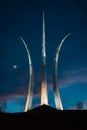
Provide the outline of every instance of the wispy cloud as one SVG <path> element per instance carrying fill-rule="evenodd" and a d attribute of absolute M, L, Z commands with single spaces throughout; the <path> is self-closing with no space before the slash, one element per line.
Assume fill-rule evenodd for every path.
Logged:
<path fill-rule="evenodd" d="M 66 75 L 64 77 L 60 79 L 58 83 L 59 85 L 59 87 L 63 88 L 64 87 L 68 87 L 72 84 L 79 83 L 85 83 L 86 85 L 87 81 L 87 68 L 81 68 L 77 70 L 72 70 L 66 71 L 64 75 Z"/>
<path fill-rule="evenodd" d="M 4 95 L 0 96 L 0 104 L 4 104 L 2 103 L 9 101 L 7 100 L 12 100 L 17 98 L 20 97 L 25 97 L 23 95 L 13 94 L 6 94 L 8 95 Z"/>
<path fill-rule="evenodd" d="M 74 70 L 69 70 L 64 72 L 64 77 L 60 79 L 59 78 L 58 84 L 60 89 L 63 88 L 68 87 L 74 84 L 78 83 L 81 84 L 79 83 L 83 84 L 87 84 L 87 68 L 85 67 L 83 68 L 81 68 L 77 70 L 78 69 Z M 27 95 L 27 88 L 25 86 L 21 86 L 21 87 L 16 86 L 15 89 L 15 91 L 11 93 L 4 94 L 0 96 L 0 104 L 1 104 L 10 100 L 16 100 L 17 103 L 19 101 L 16 99 L 20 98 L 24 98 L 26 101 Z M 40 101 L 41 92 L 40 90 L 42 89 L 39 89 L 39 90 L 34 93 L 34 100 L 35 98 L 38 99 L 38 97 Z M 51 89 L 53 92 L 53 86 L 52 81 L 50 82 L 48 82 L 48 93 L 49 93 Z M 37 87 L 38 83 L 40 86 L 41 81 L 39 81 L 40 80 L 42 79 L 38 76 L 38 81 L 37 80 L 35 85 L 36 86 L 34 86 L 36 90 L 38 89 L 38 85 Z"/>
<path fill-rule="evenodd" d="M 87 67 L 82 67 L 82 68 L 70 70 L 66 71 L 66 74 L 69 75 L 75 75 L 85 73 L 87 73 Z"/>

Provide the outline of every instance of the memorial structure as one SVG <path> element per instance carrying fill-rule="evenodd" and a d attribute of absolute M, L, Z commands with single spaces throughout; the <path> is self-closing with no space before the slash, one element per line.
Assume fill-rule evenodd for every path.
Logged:
<path fill-rule="evenodd" d="M 39 105 L 45 105 L 43 104 L 47 105 L 49 104 L 48 101 L 47 86 L 46 68 L 46 47 L 45 32 L 45 20 L 44 11 L 43 13 L 43 22 L 42 37 L 42 75 L 41 90 L 41 104 Z M 53 62 L 53 85 L 54 97 L 56 109 L 63 110 L 63 107 L 59 91 L 58 84 L 58 79 L 57 75 L 58 71 L 57 69 L 58 67 L 58 63 L 59 53 L 62 46 L 65 40 L 70 34 L 69 34 L 65 36 L 62 40 L 58 46 Z M 29 67 L 29 76 L 30 74 L 29 78 L 30 76 L 29 81 L 29 85 L 28 94 L 25 107 L 25 112 L 31 109 L 32 107 L 33 94 L 34 84 L 34 71 L 31 58 L 29 50 L 26 43 L 22 37 L 20 38 L 23 43 L 25 48 L 27 52 Z"/>

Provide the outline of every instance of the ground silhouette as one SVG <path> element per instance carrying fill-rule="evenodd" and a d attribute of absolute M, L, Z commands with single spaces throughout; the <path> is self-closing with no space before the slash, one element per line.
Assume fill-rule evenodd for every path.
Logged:
<path fill-rule="evenodd" d="M 32 130 L 35 129 L 33 130 L 37 129 L 35 130 L 42 129 L 50 129 L 50 128 L 54 130 L 56 129 L 59 130 L 65 129 L 68 130 L 85 130 L 83 129 L 87 130 L 87 112 L 85 109 L 84 111 L 80 110 L 66 110 L 60 111 L 62 110 L 57 110 L 51 107 L 46 105 L 41 105 L 43 106 L 40 106 L 27 112 L 19 113 L 0 113 L 0 130 L 7 129 L 5 128 L 13 130 L 19 130 L 24 129 L 24 130 L 28 129 Z"/>

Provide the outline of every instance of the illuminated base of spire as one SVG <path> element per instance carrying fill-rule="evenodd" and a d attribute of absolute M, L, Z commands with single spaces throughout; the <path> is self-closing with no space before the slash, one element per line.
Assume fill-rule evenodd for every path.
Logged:
<path fill-rule="evenodd" d="M 63 108 L 60 96 L 57 90 L 54 94 L 55 103 L 56 109 L 61 110 L 63 110 Z"/>
<path fill-rule="evenodd" d="M 41 105 L 45 105 L 43 104 L 48 105 L 48 101 L 47 92 L 47 87 L 45 83 L 43 81 L 41 91 Z"/>
<path fill-rule="evenodd" d="M 30 110 L 31 110 L 32 106 L 32 100 L 33 94 L 31 92 L 31 96 L 29 93 L 28 95 L 25 108 L 24 112 L 26 112 Z"/>

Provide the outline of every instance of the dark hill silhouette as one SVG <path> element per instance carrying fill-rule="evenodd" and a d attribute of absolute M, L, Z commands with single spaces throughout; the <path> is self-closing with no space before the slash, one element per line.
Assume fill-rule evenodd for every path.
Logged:
<path fill-rule="evenodd" d="M 36 108 L 29 111 L 25 113 L 24 112 L 22 113 L 0 113 L 0 130 L 5 129 L 18 130 L 25 129 L 23 130 L 30 129 L 30 130 L 37 129 L 35 130 L 42 129 L 50 129 L 50 128 L 54 130 L 56 129 L 60 130 L 64 129 L 65 130 L 65 129 L 70 130 L 85 130 L 83 129 L 87 130 L 87 111 L 77 110 L 68 110 L 60 111 L 62 110 L 57 110 L 51 107 L 46 105 L 42 105 L 42 106 Z"/>

